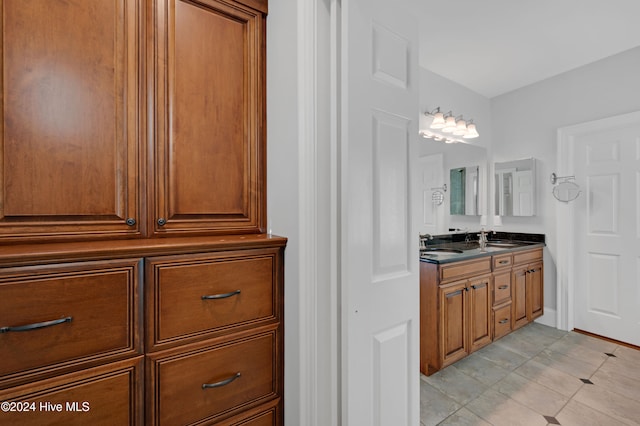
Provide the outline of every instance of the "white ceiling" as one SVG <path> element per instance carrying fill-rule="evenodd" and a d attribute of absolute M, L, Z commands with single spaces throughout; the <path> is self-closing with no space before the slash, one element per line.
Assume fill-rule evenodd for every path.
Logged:
<path fill-rule="evenodd" d="M 640 0 L 420 0 L 423 7 L 420 34 L 420 64 L 431 71 L 489 98 L 505 93 L 604 58 L 640 45 Z"/>

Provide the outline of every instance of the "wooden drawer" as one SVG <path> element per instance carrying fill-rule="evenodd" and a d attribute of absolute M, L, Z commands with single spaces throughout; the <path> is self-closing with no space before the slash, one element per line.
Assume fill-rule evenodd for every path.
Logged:
<path fill-rule="evenodd" d="M 270 403 L 265 406 L 261 406 L 256 409 L 246 411 L 240 415 L 221 422 L 216 422 L 216 425 L 223 426 L 278 426 L 283 424 L 283 421 L 281 417 L 281 408 L 280 399 Z"/>
<path fill-rule="evenodd" d="M 143 355 L 129 360 L 121 361 L 94 368 L 16 387 L 0 392 L 0 401 L 9 401 L 8 410 L 3 409 L 0 413 L 0 424 L 13 425 L 87 425 L 143 425 L 142 391 L 143 387 L 142 375 Z M 20 409 L 23 411 L 11 411 Z"/>
<path fill-rule="evenodd" d="M 109 360 L 141 353 L 140 334 L 139 281 L 139 259 L 128 259 L 99 262 L 84 262 L 33 267 L 8 268 L 0 271 L 0 360 L 0 388 L 75 370 Z"/>
<path fill-rule="evenodd" d="M 511 300 L 511 271 L 507 270 L 506 272 L 494 274 L 493 287 L 493 306 L 508 302 Z"/>
<path fill-rule="evenodd" d="M 511 267 L 513 263 L 513 259 L 511 254 L 506 254 L 504 255 L 493 256 L 492 258 L 493 266 L 493 270 L 497 270 L 498 269 Z"/>
<path fill-rule="evenodd" d="M 513 254 L 513 264 L 519 264 L 532 262 L 541 261 L 543 257 L 543 252 L 541 248 L 530 250 L 529 251 L 517 252 Z"/>
<path fill-rule="evenodd" d="M 440 278 L 441 282 L 448 281 L 474 275 L 480 275 L 486 273 L 491 272 L 491 257 L 482 258 L 468 261 L 456 262 L 442 265 L 440 269 Z"/>
<path fill-rule="evenodd" d="M 157 394 L 157 399 L 148 402 L 148 407 L 152 410 L 147 414 L 152 424 L 190 424 L 196 422 L 213 422 L 277 398 L 280 387 L 275 372 L 276 356 L 278 345 L 276 341 L 277 332 L 273 331 L 252 336 L 239 340 L 171 355 L 150 356 L 149 373 L 150 386 L 149 399 Z"/>
<path fill-rule="evenodd" d="M 493 314 L 494 336 L 494 341 L 502 337 L 510 332 L 512 328 L 511 323 L 511 303 L 504 306 L 494 310 Z"/>
<path fill-rule="evenodd" d="M 147 261 L 148 296 L 147 301 L 148 323 L 147 350 L 153 350 L 236 331 L 279 320 L 280 314 L 277 301 L 280 296 L 277 284 L 279 279 L 281 260 L 276 249 L 267 249 L 238 254 L 229 252 L 216 255 L 192 255 L 152 258 Z"/>

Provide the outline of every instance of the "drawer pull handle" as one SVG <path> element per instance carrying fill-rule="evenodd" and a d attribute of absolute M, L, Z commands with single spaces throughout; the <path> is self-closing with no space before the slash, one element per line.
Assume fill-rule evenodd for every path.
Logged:
<path fill-rule="evenodd" d="M 509 260 L 502 260 L 497 263 L 501 264 L 508 264 L 509 262 Z"/>
<path fill-rule="evenodd" d="M 241 375 L 240 371 L 233 376 L 227 379 L 215 383 L 207 384 L 209 383 L 202 384 L 202 389 L 206 389 L 213 388 L 221 387 L 227 385 L 231 383 L 241 376 Z"/>
<path fill-rule="evenodd" d="M 500 324 L 504 324 L 508 322 L 508 319 L 504 319 L 499 321 Z"/>
<path fill-rule="evenodd" d="M 64 318 L 48 321 L 30 324 L 21 326 L 17 326 L 1 327 L 0 329 L 0 333 L 4 333 L 14 331 L 12 332 L 17 332 L 28 331 L 48 327 L 72 321 L 72 317 L 69 316 Z"/>
<path fill-rule="evenodd" d="M 497 287 L 501 290 L 507 289 L 508 287 L 508 285 L 504 285 Z"/>
<path fill-rule="evenodd" d="M 231 297 L 239 294 L 242 292 L 239 290 L 237 290 L 232 292 L 221 294 L 209 295 L 205 295 L 201 296 L 202 301 L 203 300 L 208 300 L 223 299 Z"/>

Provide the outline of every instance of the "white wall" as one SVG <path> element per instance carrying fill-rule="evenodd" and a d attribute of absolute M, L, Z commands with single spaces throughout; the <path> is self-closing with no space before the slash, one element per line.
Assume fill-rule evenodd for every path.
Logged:
<path fill-rule="evenodd" d="M 551 194 L 550 174 L 555 171 L 557 158 L 557 128 L 640 110 L 640 48 L 636 48 L 492 99 L 491 110 L 493 136 L 492 145 L 493 161 L 506 161 L 532 157 L 537 158 L 537 216 L 529 218 L 503 218 L 504 231 L 543 233 L 547 235 L 547 248 L 545 252 L 545 306 L 550 314 L 556 307 L 556 230 L 555 211 L 557 202 Z"/>
<path fill-rule="evenodd" d="M 420 138 L 419 156 L 423 156 L 439 152 L 444 152 L 444 182 L 450 185 L 449 178 L 449 169 L 456 167 L 463 167 L 477 165 L 484 169 L 481 173 L 483 178 L 483 183 L 487 181 L 486 169 L 488 164 L 492 137 L 490 100 L 454 82 L 440 76 L 424 68 L 420 68 L 420 113 L 440 107 L 442 112 L 446 113 L 451 110 L 456 115 L 462 115 L 466 119 L 473 119 L 477 126 L 480 137 L 469 140 L 469 144 L 457 144 L 449 145 L 431 140 Z M 445 217 L 447 222 L 445 229 L 452 228 L 467 229 L 471 231 L 480 231 L 480 221 L 478 216 L 452 216 L 448 214 L 450 208 L 449 201 L 450 192 L 446 192 L 445 197 L 446 202 L 438 208 L 446 209 Z M 485 194 L 481 207 L 481 211 L 488 202 L 488 194 Z"/>
<path fill-rule="evenodd" d="M 298 100 L 297 84 L 298 76 L 297 37 L 297 0 L 279 0 L 270 2 L 267 23 L 267 197 L 268 230 L 275 234 L 287 237 L 288 243 L 285 254 L 285 412 L 286 424 L 296 425 L 300 416 L 299 412 L 300 400 L 299 377 L 300 362 L 299 355 L 299 300 L 298 265 L 299 261 L 298 160 Z"/>

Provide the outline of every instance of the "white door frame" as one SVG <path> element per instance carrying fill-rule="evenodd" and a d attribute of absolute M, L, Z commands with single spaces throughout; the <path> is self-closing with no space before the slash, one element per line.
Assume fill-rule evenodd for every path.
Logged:
<path fill-rule="evenodd" d="M 338 138 L 336 105 L 338 101 L 336 51 L 340 9 L 340 0 L 298 0 L 297 5 L 298 22 L 297 65 L 298 110 L 299 236 L 299 281 L 288 285 L 299 285 L 299 379 L 299 419 L 287 419 L 286 423 L 314 426 L 336 426 L 340 424 L 340 366 L 339 362 L 340 344 L 340 322 L 338 304 L 338 241 L 337 156 Z"/>
<path fill-rule="evenodd" d="M 557 328 L 564 330 L 574 330 L 574 294 L 576 273 L 575 268 L 575 231 L 572 219 L 575 213 L 574 204 L 556 201 L 557 260 Z M 640 111 L 579 124 L 558 129 L 557 138 L 557 168 L 556 175 L 561 176 L 570 176 L 574 174 L 575 135 L 621 126 L 640 121 Z"/>

